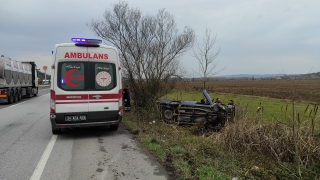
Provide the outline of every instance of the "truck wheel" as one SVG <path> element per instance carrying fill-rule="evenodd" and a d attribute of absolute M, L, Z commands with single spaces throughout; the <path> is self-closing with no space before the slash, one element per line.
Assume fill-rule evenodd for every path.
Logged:
<path fill-rule="evenodd" d="M 22 95 L 21 91 L 22 90 L 18 91 L 18 100 L 20 101 L 22 99 Z"/>
<path fill-rule="evenodd" d="M 14 100 L 14 102 L 18 102 L 19 101 L 18 97 L 18 93 L 17 90 L 14 94 L 14 98 L 13 96 Z"/>
<path fill-rule="evenodd" d="M 27 97 L 30 98 L 34 95 L 33 94 L 31 90 L 29 94 Z"/>
<path fill-rule="evenodd" d="M 113 131 L 119 130 L 118 129 L 119 125 L 110 125 L 110 129 Z"/>
<path fill-rule="evenodd" d="M 9 96 L 8 94 L 8 104 L 12 104 L 14 101 L 13 93 L 11 92 Z"/>
<path fill-rule="evenodd" d="M 61 133 L 61 129 L 60 128 L 56 129 L 52 128 L 52 134 L 56 135 Z"/>

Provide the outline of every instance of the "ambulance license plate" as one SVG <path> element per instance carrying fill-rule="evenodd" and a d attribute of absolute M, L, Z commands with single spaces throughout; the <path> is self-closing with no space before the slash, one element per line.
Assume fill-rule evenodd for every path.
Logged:
<path fill-rule="evenodd" d="M 72 116 L 65 116 L 65 121 L 77 121 L 86 120 L 86 115 L 76 115 Z"/>

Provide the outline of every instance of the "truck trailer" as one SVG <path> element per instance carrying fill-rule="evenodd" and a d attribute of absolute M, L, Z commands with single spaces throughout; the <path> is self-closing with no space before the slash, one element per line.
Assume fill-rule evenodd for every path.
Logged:
<path fill-rule="evenodd" d="M 35 62 L 24 62 L 18 61 L 2 55 L 0 58 L 0 103 L 6 103 L 11 104 L 20 101 L 24 97 L 28 97 L 37 96 L 38 92 L 38 84 L 37 67 Z"/>

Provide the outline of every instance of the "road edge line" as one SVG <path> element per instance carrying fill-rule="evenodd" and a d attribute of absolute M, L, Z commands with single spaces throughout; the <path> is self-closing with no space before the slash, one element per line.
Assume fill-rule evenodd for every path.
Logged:
<path fill-rule="evenodd" d="M 40 180 L 41 176 L 43 172 L 47 162 L 55 143 L 58 136 L 59 135 L 53 135 L 46 148 L 37 166 L 34 171 L 32 176 L 31 176 L 30 180 Z"/>
<path fill-rule="evenodd" d="M 13 107 L 24 103 L 28 101 L 27 99 L 26 101 L 20 102 L 18 102 L 7 107 L 3 108 L 4 109 Z M 48 94 L 49 96 L 49 93 L 45 94 L 44 94 L 40 96 L 35 96 L 39 98 L 44 96 Z M 33 98 L 29 100 L 35 99 Z"/>

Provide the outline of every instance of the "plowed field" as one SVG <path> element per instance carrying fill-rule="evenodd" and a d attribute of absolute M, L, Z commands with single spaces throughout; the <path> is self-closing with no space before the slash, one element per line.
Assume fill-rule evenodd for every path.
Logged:
<path fill-rule="evenodd" d="M 209 92 L 213 92 L 228 93 L 248 95 L 269 97 L 273 98 L 286 99 L 290 99 L 294 98 L 298 101 L 309 101 L 314 102 L 318 104 L 320 103 L 320 80 L 303 80 L 299 81 L 273 80 L 226 80 L 220 81 L 214 81 L 206 82 L 206 90 Z M 179 90 L 203 90 L 203 82 L 182 82 L 177 84 L 176 89 Z"/>

